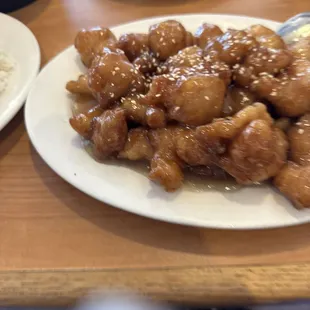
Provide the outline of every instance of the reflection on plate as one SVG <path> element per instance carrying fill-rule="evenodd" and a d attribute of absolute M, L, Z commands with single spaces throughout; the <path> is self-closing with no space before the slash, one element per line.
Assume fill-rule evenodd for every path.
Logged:
<path fill-rule="evenodd" d="M 82 69 L 81 63 L 74 47 L 70 47 L 61 53 L 46 66 L 39 75 L 28 97 L 25 114 L 27 128 L 32 142 L 45 161 L 62 177 L 80 190 L 97 199 L 125 210 L 149 217 L 176 223 L 196 226 L 241 229 L 265 228 L 294 225 L 310 221 L 310 211 L 306 210 L 300 211 L 295 210 L 288 201 L 268 185 L 256 187 L 247 187 L 229 191 L 221 191 L 215 186 L 211 186 L 205 190 L 195 190 L 188 186 L 172 194 L 163 192 L 159 186 L 147 181 L 146 176 L 137 169 L 116 163 L 104 164 L 94 161 L 85 150 L 80 139 L 68 124 L 68 120 L 71 115 L 71 99 L 65 89 L 65 85 L 68 80 L 75 79 Z M 272 21 L 240 16 L 218 15 L 181 15 L 149 19 L 115 27 L 111 29 L 116 35 L 131 32 L 146 32 L 150 25 L 170 18 L 178 20 L 189 30 L 194 31 L 201 23 L 206 22 L 216 24 L 223 29 L 232 28 L 242 29 L 252 24 L 261 24 L 275 30 L 279 24 Z"/>

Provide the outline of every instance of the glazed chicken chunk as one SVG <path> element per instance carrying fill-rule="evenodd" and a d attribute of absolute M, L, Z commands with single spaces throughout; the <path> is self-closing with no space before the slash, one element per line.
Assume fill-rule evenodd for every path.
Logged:
<path fill-rule="evenodd" d="M 196 43 L 200 48 L 204 49 L 209 42 L 213 39 L 223 34 L 222 30 L 217 26 L 212 24 L 207 23 L 203 23 L 197 30 L 195 33 L 195 39 Z"/>
<path fill-rule="evenodd" d="M 101 56 L 105 55 L 105 48 L 116 49 L 117 40 L 113 33 L 107 28 L 101 27 L 96 27 L 89 29 L 83 29 L 79 31 L 75 39 L 74 44 L 81 57 L 82 61 L 86 67 L 90 67 L 93 61 L 96 56 Z"/>
<path fill-rule="evenodd" d="M 231 66 L 241 62 L 242 60 L 247 54 L 251 48 L 257 44 L 256 40 L 250 35 L 244 31 L 239 30 L 230 29 L 222 35 L 210 41 L 205 48 L 204 52 L 205 56 L 209 56 L 210 59 L 222 61 Z"/>
<path fill-rule="evenodd" d="M 288 137 L 290 145 L 290 156 L 291 160 L 298 164 L 303 166 L 310 165 L 310 114 L 307 114 L 302 117 L 289 129 L 288 133 Z"/>
<path fill-rule="evenodd" d="M 134 161 L 139 160 L 151 160 L 153 156 L 154 152 L 149 139 L 148 136 L 148 130 L 140 127 L 141 128 L 137 128 L 131 129 L 128 133 L 128 135 L 126 143 L 123 150 L 119 152 L 118 157 L 121 158 L 130 160 Z"/>
<path fill-rule="evenodd" d="M 224 119 L 220 119 L 208 125 L 198 127 L 196 131 L 198 140 L 206 145 L 210 152 L 214 154 L 214 158 L 218 163 L 218 165 L 235 178 L 240 184 L 250 184 L 266 180 L 271 177 L 275 176 L 284 164 L 287 157 L 288 144 L 282 131 L 274 127 L 272 120 L 263 104 L 259 103 L 245 108 L 232 117 Z"/>
<path fill-rule="evenodd" d="M 300 166 L 294 163 L 290 162 L 280 171 L 280 173 L 275 177 L 274 182 L 275 186 L 289 199 L 291 200 L 295 207 L 299 209 L 306 208 L 310 208 L 310 165 L 306 166 Z"/>
<path fill-rule="evenodd" d="M 155 56 L 161 60 L 166 60 L 170 56 L 177 54 L 177 52 L 187 46 L 191 45 L 192 41 L 191 35 L 187 32 L 182 24 L 174 20 L 169 20 L 155 25 L 151 26 L 149 30 L 149 45 L 151 50 L 155 55 Z"/>
<path fill-rule="evenodd" d="M 310 61 L 303 59 L 298 59 L 282 73 L 276 77 L 269 75 L 263 75 L 251 84 L 251 89 L 260 96 L 270 101 L 275 107 L 278 113 L 282 116 L 295 117 L 300 116 L 310 111 Z"/>
<path fill-rule="evenodd" d="M 177 128 L 167 128 L 152 130 L 149 133 L 149 138 L 152 146 L 155 152 L 153 157 L 151 160 L 151 169 L 149 174 L 149 178 L 154 181 L 160 184 L 169 192 L 174 191 L 181 187 L 184 177 L 181 167 L 182 163 L 176 154 L 175 145 L 173 137 Z"/>
<path fill-rule="evenodd" d="M 248 33 L 253 36 L 260 45 L 267 48 L 278 49 L 285 49 L 286 47 L 284 42 L 282 38 L 273 31 L 270 29 L 261 25 L 252 25 L 254 26 L 250 26 L 247 30 Z"/>
<path fill-rule="evenodd" d="M 124 34 L 120 37 L 117 45 L 120 49 L 124 51 L 125 54 L 130 61 L 133 61 L 138 57 L 149 50 L 148 43 L 148 35 L 146 34 L 134 33 L 127 33 L 129 34 Z"/>
<path fill-rule="evenodd" d="M 113 110 L 108 110 L 104 111 L 102 115 L 94 118 L 93 121 L 93 129 L 91 139 L 93 143 L 93 150 L 95 157 L 102 160 L 111 157 L 116 156 L 119 152 L 123 150 L 126 142 L 128 130 L 124 111 L 120 109 Z"/>
<path fill-rule="evenodd" d="M 126 56 L 110 51 L 106 55 L 95 59 L 88 71 L 88 84 L 90 89 L 99 103 L 106 108 L 119 99 L 131 92 L 143 91 L 145 87 L 143 75 L 126 59 Z"/>

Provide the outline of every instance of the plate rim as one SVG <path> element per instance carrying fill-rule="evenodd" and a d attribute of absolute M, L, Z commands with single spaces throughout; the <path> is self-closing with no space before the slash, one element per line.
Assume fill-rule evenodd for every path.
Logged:
<path fill-rule="evenodd" d="M 195 227 L 228 230 L 256 230 L 280 228 L 301 225 L 310 222 L 310 219 L 299 219 L 295 222 L 279 224 L 258 224 L 254 227 L 246 225 L 231 226 L 218 224 L 204 223 L 191 219 L 184 219 L 181 217 L 175 217 L 165 216 L 161 214 L 151 214 L 142 208 L 138 212 L 129 208 L 118 202 L 110 196 L 106 195 L 104 199 L 82 187 L 77 180 L 62 172 L 59 167 L 50 165 L 47 159 L 41 154 L 40 147 L 36 144 L 34 134 L 29 124 L 30 120 L 29 104 L 28 104 L 35 89 L 36 81 L 40 76 L 41 72 L 45 71 L 46 67 L 57 60 L 57 58 L 67 51 L 75 47 L 71 45 L 58 53 L 45 64 L 40 73 L 36 78 L 28 94 L 25 106 L 25 123 L 28 134 L 32 144 L 40 156 L 53 171 L 64 180 L 82 192 L 100 202 L 106 203 L 110 206 L 141 216 L 152 219 L 175 224 Z M 240 17 L 248 19 L 255 19 L 263 21 L 277 23 L 279 26 L 281 23 L 277 21 L 262 18 L 243 15 L 231 14 L 209 14 L 200 13 L 198 14 L 184 14 L 164 15 L 148 18 L 140 19 L 120 24 L 114 25 L 109 28 L 113 31 L 115 28 L 127 26 L 131 24 L 142 22 L 151 22 L 154 20 L 169 18 L 179 18 L 194 16 L 202 18 L 207 18 L 208 16 L 219 17 L 227 16 L 228 17 Z"/>
<path fill-rule="evenodd" d="M 9 15 L 0 12 L 0 18 L 5 18 L 20 25 L 29 35 L 31 40 L 34 45 L 36 57 L 36 62 L 34 68 L 32 72 L 33 76 L 26 84 L 22 83 L 23 87 L 26 87 L 21 91 L 17 92 L 16 96 L 10 100 L 8 104 L 14 103 L 12 105 L 3 111 L 0 115 L 0 131 L 4 129 L 4 128 L 16 115 L 22 107 L 26 101 L 30 90 L 39 72 L 41 63 L 41 53 L 39 44 L 33 32 L 23 23 L 17 19 Z"/>

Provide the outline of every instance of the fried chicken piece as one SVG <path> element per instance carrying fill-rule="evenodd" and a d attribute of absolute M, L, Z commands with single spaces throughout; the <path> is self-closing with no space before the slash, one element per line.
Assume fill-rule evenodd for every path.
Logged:
<path fill-rule="evenodd" d="M 190 37 L 185 29 L 182 24 L 174 20 L 168 20 L 151 26 L 149 30 L 149 45 L 151 50 L 155 56 L 164 61 L 170 56 L 175 55 L 179 51 L 187 46 L 187 44 L 190 44 Z"/>
<path fill-rule="evenodd" d="M 129 120 L 145 126 L 149 126 L 151 128 L 162 128 L 166 126 L 166 116 L 164 110 L 158 107 L 153 107 L 146 105 L 148 104 L 143 104 L 144 98 L 139 95 L 132 95 L 134 96 L 129 96 L 121 99 L 120 107 L 125 111 L 126 117 Z"/>
<path fill-rule="evenodd" d="M 134 128 L 136 129 L 131 129 L 128 133 L 127 140 L 123 150 L 119 152 L 118 157 L 120 158 L 137 161 L 138 160 L 151 160 L 153 156 L 154 152 L 149 140 L 148 135 L 148 130 L 143 128 Z"/>
<path fill-rule="evenodd" d="M 289 66 L 292 62 L 292 56 L 289 51 L 285 50 L 272 49 L 260 46 L 252 49 L 247 55 L 244 60 L 244 64 L 236 64 L 233 69 L 233 78 L 236 83 L 244 87 L 248 87 L 253 81 L 257 80 L 259 75 L 274 75 L 278 73 L 283 69 Z"/>
<path fill-rule="evenodd" d="M 298 164 L 302 166 L 306 165 L 310 165 L 310 114 L 307 114 L 302 117 L 289 129 L 288 133 L 288 137 L 290 145 L 290 156 L 291 160 Z"/>
<path fill-rule="evenodd" d="M 222 61 L 231 66 L 241 62 L 242 60 L 247 54 L 251 48 L 257 44 L 256 40 L 250 35 L 242 30 L 238 30 L 230 29 L 222 35 L 210 41 L 207 45 L 204 51 L 205 56 L 209 56 L 211 60 L 218 60 Z"/>
<path fill-rule="evenodd" d="M 208 165 L 212 165 L 211 155 L 204 149 L 202 145 L 197 139 L 195 135 L 195 131 L 193 129 L 185 128 L 179 128 L 174 135 L 175 147 L 177 156 L 188 165 L 193 166 Z"/>
<path fill-rule="evenodd" d="M 306 166 L 300 166 L 294 163 L 290 162 L 284 166 L 274 179 L 274 185 L 294 204 L 297 209 L 310 208 L 310 165 Z"/>
<path fill-rule="evenodd" d="M 288 143 L 287 142 L 284 134 L 281 130 L 274 128 L 267 122 L 263 120 L 254 120 L 241 131 L 232 141 L 228 147 L 227 153 L 219 159 L 219 166 L 231 175 L 241 184 L 252 184 L 256 182 L 264 181 L 276 175 L 285 163 L 287 158 Z"/>
<path fill-rule="evenodd" d="M 249 184 L 262 181 L 276 175 L 286 160 L 288 145 L 284 133 L 273 125 L 273 120 L 267 112 L 266 106 L 260 103 L 256 103 L 243 109 L 233 116 L 217 120 L 208 125 L 203 126 L 196 128 L 196 137 L 213 156 L 213 161 L 242 184 Z"/>
<path fill-rule="evenodd" d="M 207 143 L 215 139 L 231 139 L 235 137 L 239 132 L 251 122 L 258 119 L 266 121 L 267 125 L 272 125 L 273 121 L 271 117 L 268 113 L 265 105 L 261 103 L 257 103 L 246 107 L 231 117 L 222 118 L 214 120 L 211 124 L 201 126 L 196 129 L 197 138 L 203 143 Z"/>
<path fill-rule="evenodd" d="M 144 52 L 136 58 L 133 62 L 134 66 L 141 72 L 144 74 L 150 74 L 155 73 L 160 64 L 160 62 L 154 55 L 149 52 Z"/>
<path fill-rule="evenodd" d="M 71 117 L 69 120 L 71 127 L 80 135 L 86 139 L 90 139 L 92 134 L 93 124 L 93 122 L 94 118 L 100 116 L 103 112 L 104 110 L 99 106 L 101 105 L 97 105 L 86 113 L 81 113 Z"/>
<path fill-rule="evenodd" d="M 285 49 L 286 47 L 285 43 L 282 38 L 273 31 L 270 29 L 264 26 L 257 24 L 259 25 L 254 25 L 250 26 L 247 30 L 248 33 L 253 36 L 260 45 L 266 47 L 266 48 L 279 49 Z"/>
<path fill-rule="evenodd" d="M 147 34 L 137 33 L 129 33 L 121 35 L 118 41 L 118 47 L 122 50 L 123 50 L 128 59 L 132 62 L 133 61 L 138 57 L 149 50 L 148 43 L 148 36 Z"/>
<path fill-rule="evenodd" d="M 84 63 L 86 67 L 90 67 L 95 57 L 99 55 L 100 57 L 106 53 L 104 48 L 109 48 L 116 49 L 116 45 L 117 41 L 113 33 L 107 28 L 96 27 L 89 29 L 83 29 L 79 31 L 75 39 L 74 44 L 79 53 L 81 57 L 82 62 Z"/>
<path fill-rule="evenodd" d="M 166 191 L 171 192 L 176 190 L 181 187 L 184 177 L 181 167 L 182 163 L 178 157 L 176 153 L 174 140 L 174 136 L 176 129 L 172 127 L 168 127 L 149 131 L 149 138 L 152 146 L 155 151 L 155 153 L 151 161 L 151 170 L 149 174 L 149 178 L 154 181 L 159 183 L 164 187 Z"/>
<path fill-rule="evenodd" d="M 195 33 L 195 41 L 198 46 L 203 49 L 204 49 L 211 39 L 213 39 L 223 34 L 223 32 L 218 26 L 211 24 L 207 23 L 203 23 L 197 30 Z"/>
<path fill-rule="evenodd" d="M 195 66 L 198 66 L 203 64 L 203 51 L 200 47 L 196 46 L 191 46 L 185 48 L 181 50 L 175 55 L 172 56 L 167 59 L 163 65 L 158 68 L 158 73 L 160 74 L 169 72 L 173 72 L 175 68 L 191 68 Z"/>
<path fill-rule="evenodd" d="M 231 85 L 228 89 L 226 95 L 222 111 L 222 115 L 223 117 L 230 116 L 235 114 L 247 106 L 251 105 L 257 101 L 257 97 L 251 92 L 247 88 L 239 87 L 235 85 Z"/>
<path fill-rule="evenodd" d="M 278 113 L 283 116 L 294 117 L 300 116 L 310 111 L 310 61 L 303 59 L 299 59 L 294 61 L 290 67 L 278 76 L 274 77 L 269 75 L 264 75 L 252 83 L 251 89 L 260 96 L 268 100 L 272 104 L 274 105 Z"/>
<path fill-rule="evenodd" d="M 71 81 L 67 82 L 66 87 L 67 90 L 72 93 L 75 94 L 91 95 L 92 93 L 89 87 L 88 86 L 88 82 L 87 75 L 80 75 L 76 81 Z"/>
<path fill-rule="evenodd" d="M 215 118 L 220 116 L 224 101 L 225 91 L 225 84 L 220 78 L 212 76 L 198 75 L 178 80 L 171 90 L 171 93 L 166 93 L 166 100 L 165 105 L 170 118 L 184 124 L 196 126 L 206 124 L 210 122 Z"/>
<path fill-rule="evenodd" d="M 109 52 L 104 56 L 95 59 L 91 67 L 88 71 L 88 84 L 93 94 L 102 107 L 106 108 L 119 99 L 125 96 L 132 91 L 133 92 L 143 92 L 145 87 L 143 75 L 127 60 L 123 56 L 113 52 Z"/>
<path fill-rule="evenodd" d="M 299 37 L 298 41 L 291 45 L 289 48 L 293 55 L 296 59 L 305 59 L 309 61 L 310 61 L 310 36 L 306 36 L 308 37 L 300 38 Z"/>
<path fill-rule="evenodd" d="M 116 155 L 123 150 L 127 139 L 128 130 L 125 116 L 125 112 L 121 109 L 116 109 L 112 110 L 108 110 L 104 111 L 102 115 L 94 118 L 93 123 L 93 130 L 91 140 L 93 143 L 93 148 L 94 154 L 97 158 L 102 160 Z"/>

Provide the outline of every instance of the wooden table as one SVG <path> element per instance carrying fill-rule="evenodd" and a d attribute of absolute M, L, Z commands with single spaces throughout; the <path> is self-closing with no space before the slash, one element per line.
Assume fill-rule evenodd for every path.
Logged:
<path fill-rule="evenodd" d="M 93 287 L 127 287 L 160 299 L 213 304 L 242 303 L 253 303 L 310 297 L 310 225 L 281 229 L 261 231 L 229 231 L 193 228 L 158 222 L 127 213 L 98 202 L 76 190 L 61 179 L 46 165 L 33 148 L 26 133 L 22 110 L 0 134 L 0 304 L 66 304 L 73 301 Z M 71 44 L 78 29 L 99 24 L 110 26 L 136 19 L 165 14 L 205 12 L 243 14 L 283 21 L 292 15 L 310 9 L 310 0 L 152 0 L 39 0 L 31 5 L 11 14 L 28 26 L 35 34 L 41 47 L 43 65 L 63 49 Z"/>

